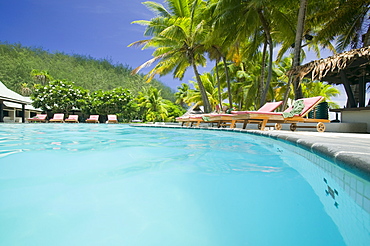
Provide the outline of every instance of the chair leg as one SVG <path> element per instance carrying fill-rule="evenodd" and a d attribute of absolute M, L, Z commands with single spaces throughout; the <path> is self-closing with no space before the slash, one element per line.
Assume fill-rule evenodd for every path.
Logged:
<path fill-rule="evenodd" d="M 268 120 L 266 119 L 262 120 L 262 122 L 260 124 L 261 128 L 260 126 L 260 130 L 264 131 L 265 130 L 265 126 L 266 126 Z"/>
<path fill-rule="evenodd" d="M 248 122 L 247 120 L 244 120 L 243 125 L 243 129 L 246 129 Z"/>
<path fill-rule="evenodd" d="M 230 124 L 230 128 L 235 128 L 236 122 L 235 120 L 232 120 Z"/>

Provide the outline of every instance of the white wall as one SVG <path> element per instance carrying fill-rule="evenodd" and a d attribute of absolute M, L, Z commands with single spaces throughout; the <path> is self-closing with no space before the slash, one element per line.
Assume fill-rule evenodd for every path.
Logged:
<path fill-rule="evenodd" d="M 354 122 L 359 123 L 366 123 L 367 125 L 367 132 L 370 133 L 370 108 L 367 110 L 359 110 L 349 111 L 345 110 L 341 112 L 341 122 L 346 123 L 350 123 Z"/>

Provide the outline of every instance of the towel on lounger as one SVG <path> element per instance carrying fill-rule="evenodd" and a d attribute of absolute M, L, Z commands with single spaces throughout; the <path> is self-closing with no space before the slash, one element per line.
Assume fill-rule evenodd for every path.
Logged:
<path fill-rule="evenodd" d="M 292 110 L 289 112 L 285 112 L 283 113 L 283 117 L 286 118 L 293 117 L 295 115 L 299 115 L 301 113 L 305 106 L 303 100 L 298 100 L 294 102 Z"/>

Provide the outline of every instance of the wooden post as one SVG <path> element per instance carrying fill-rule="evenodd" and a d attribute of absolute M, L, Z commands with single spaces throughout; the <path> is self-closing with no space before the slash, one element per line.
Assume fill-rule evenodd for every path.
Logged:
<path fill-rule="evenodd" d="M 4 122 L 4 118 L 3 120 L 4 117 L 4 115 L 3 108 L 4 108 L 3 105 L 3 101 L 0 101 L 0 122 Z"/>
<path fill-rule="evenodd" d="M 363 71 L 363 75 L 359 78 L 359 107 L 365 107 L 366 88 L 365 75 L 366 71 Z"/>
<path fill-rule="evenodd" d="M 25 104 L 22 104 L 22 123 L 25 123 Z"/>
<path fill-rule="evenodd" d="M 357 106 L 357 104 L 354 97 L 353 92 L 350 86 L 350 84 L 344 71 L 342 69 L 340 72 L 341 78 L 343 82 L 347 96 L 350 108 L 356 108 Z"/>

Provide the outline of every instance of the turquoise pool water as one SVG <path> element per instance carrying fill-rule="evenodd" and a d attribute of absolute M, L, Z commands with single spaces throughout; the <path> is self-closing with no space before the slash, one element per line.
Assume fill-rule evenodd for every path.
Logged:
<path fill-rule="evenodd" d="M 135 246 L 160 245 L 209 246 L 254 245 L 367 245 L 370 241 L 370 187 L 369 182 L 338 168 L 320 157 L 310 155 L 303 150 L 293 151 L 290 146 L 270 139 L 232 132 L 174 129 L 129 127 L 121 125 L 57 124 L 0 124 L 0 245 L 131 245 Z"/>

